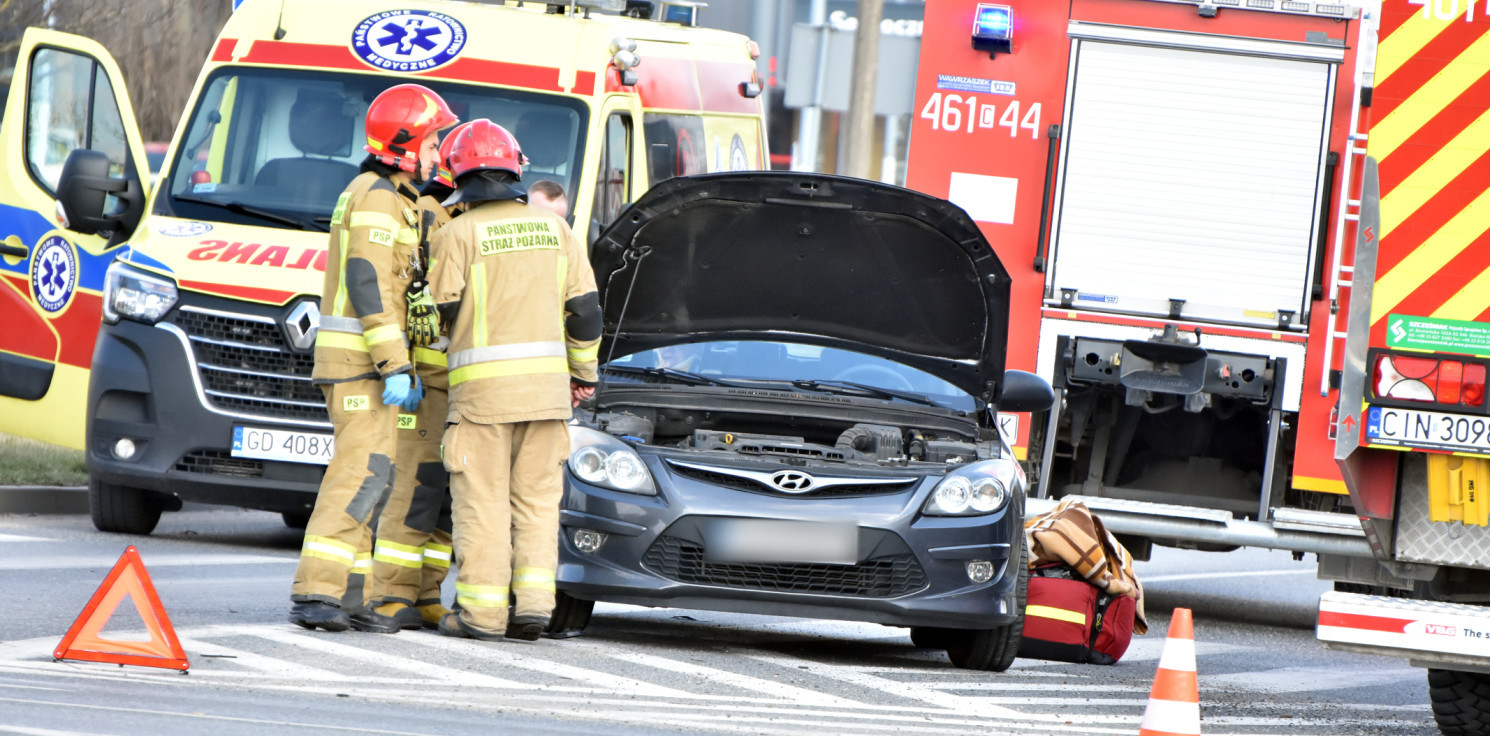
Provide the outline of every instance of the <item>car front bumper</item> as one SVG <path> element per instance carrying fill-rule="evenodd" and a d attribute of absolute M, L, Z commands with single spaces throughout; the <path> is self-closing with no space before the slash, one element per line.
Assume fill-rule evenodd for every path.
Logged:
<path fill-rule="evenodd" d="M 1023 544 L 1022 517 L 1017 497 L 997 513 L 972 517 L 927 516 L 919 513 L 939 478 L 924 478 L 907 491 L 885 495 L 826 498 L 797 497 L 718 486 L 675 474 L 659 457 L 643 455 L 660 491 L 656 497 L 624 493 L 589 485 L 566 473 L 566 493 L 562 512 L 558 588 L 575 598 L 628 604 L 881 623 L 885 625 L 988 629 L 1010 624 L 1023 614 L 1016 607 L 1017 570 L 1010 569 Z M 710 523 L 722 519 L 759 519 L 853 523 L 859 528 L 859 560 L 857 565 L 807 564 L 720 563 L 707 558 Z M 581 552 L 574 539 L 578 530 L 601 532 L 607 539 L 596 552 Z M 968 562 L 976 560 L 992 562 L 994 577 L 980 584 L 969 579 Z"/>

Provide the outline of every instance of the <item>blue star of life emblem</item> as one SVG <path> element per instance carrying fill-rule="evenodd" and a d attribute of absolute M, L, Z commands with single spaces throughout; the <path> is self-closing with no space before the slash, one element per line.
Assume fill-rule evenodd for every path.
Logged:
<path fill-rule="evenodd" d="M 44 241 L 36 248 L 31 267 L 32 290 L 38 305 L 47 312 L 57 313 L 66 307 L 75 291 L 77 280 L 77 257 L 70 243 L 60 236 L 52 236 Z"/>
<path fill-rule="evenodd" d="M 464 47 L 467 37 L 465 27 L 452 16 L 432 11 L 415 10 L 383 11 L 366 18 L 354 28 L 351 46 L 358 57 L 373 67 L 387 71 L 416 72 L 431 70 L 448 63 L 456 58 Z"/>

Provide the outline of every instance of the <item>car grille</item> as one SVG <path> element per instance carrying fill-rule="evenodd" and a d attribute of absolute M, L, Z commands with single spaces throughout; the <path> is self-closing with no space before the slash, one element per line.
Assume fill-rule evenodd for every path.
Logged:
<path fill-rule="evenodd" d="M 328 423 L 324 394 L 310 381 L 315 358 L 312 354 L 294 352 L 286 342 L 278 322 L 268 318 L 231 315 L 187 307 L 178 310 L 172 320 L 189 338 L 201 382 L 208 401 L 215 408 L 236 413 L 272 418 Z"/>
<path fill-rule="evenodd" d="M 256 459 L 232 457 L 229 452 L 220 450 L 194 450 L 183 455 L 174 466 L 176 471 L 201 474 L 220 475 L 247 478 L 258 478 L 263 476 L 263 462 Z"/>
<path fill-rule="evenodd" d="M 642 561 L 646 566 L 661 575 L 680 582 L 764 591 L 837 595 L 876 598 L 888 598 L 904 595 L 927 587 L 926 577 L 915 557 L 907 552 L 859 562 L 854 565 L 715 562 L 705 559 L 705 548 L 699 543 L 665 534 L 652 544 Z"/>
<path fill-rule="evenodd" d="M 918 483 L 918 479 L 909 478 L 899 483 L 872 483 L 835 485 L 800 493 L 788 493 L 764 484 L 746 478 L 673 463 L 669 463 L 670 470 L 675 474 L 718 486 L 779 497 L 796 498 L 813 498 L 888 495 L 905 492 Z"/>

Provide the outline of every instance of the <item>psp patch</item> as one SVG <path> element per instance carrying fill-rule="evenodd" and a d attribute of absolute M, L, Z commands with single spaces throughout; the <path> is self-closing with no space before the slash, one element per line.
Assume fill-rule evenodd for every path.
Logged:
<path fill-rule="evenodd" d="M 78 260 L 71 243 L 59 236 L 52 236 L 43 241 L 37 248 L 31 264 L 30 274 L 33 294 L 38 305 L 48 313 L 58 313 L 67 307 L 75 290 L 78 280 Z"/>
<path fill-rule="evenodd" d="M 376 68 L 389 71 L 416 72 L 431 70 L 447 64 L 459 55 L 467 41 L 466 29 L 457 19 L 443 13 L 421 10 L 398 10 L 381 12 L 366 18 L 354 28 L 351 45 L 354 53 L 366 63 Z"/>

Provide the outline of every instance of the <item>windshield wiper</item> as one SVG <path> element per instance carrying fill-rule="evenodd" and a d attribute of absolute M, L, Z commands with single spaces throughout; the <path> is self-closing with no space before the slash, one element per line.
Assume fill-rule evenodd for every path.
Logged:
<path fill-rule="evenodd" d="M 736 388 L 756 388 L 745 384 L 733 382 L 679 370 L 668 368 L 621 366 L 608 365 L 603 368 L 604 372 L 632 375 L 638 375 L 663 378 L 688 385 L 699 386 L 703 385 Z"/>
<path fill-rule="evenodd" d="M 923 395 L 896 391 L 858 383 L 833 380 L 822 380 L 801 379 L 790 381 L 790 385 L 796 388 L 827 393 L 852 396 L 875 397 L 885 399 L 895 399 L 930 406 L 939 406 L 941 405 Z"/>
<path fill-rule="evenodd" d="M 173 195 L 176 200 L 215 207 L 242 214 L 308 231 L 329 232 L 329 227 L 324 226 L 314 219 L 296 217 L 267 209 L 245 204 L 237 201 L 220 201 L 186 195 Z"/>

